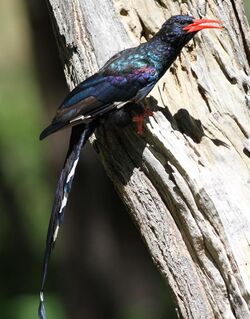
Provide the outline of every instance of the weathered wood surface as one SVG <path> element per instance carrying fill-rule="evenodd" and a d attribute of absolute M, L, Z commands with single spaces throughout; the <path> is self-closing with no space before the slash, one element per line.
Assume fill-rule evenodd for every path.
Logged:
<path fill-rule="evenodd" d="M 138 137 L 130 126 L 121 132 L 114 129 L 111 133 L 106 123 L 99 129 L 93 142 L 107 171 L 120 195 L 128 207 L 149 249 L 153 259 L 172 290 L 180 318 L 250 318 L 250 119 L 249 115 L 250 99 L 249 86 L 250 40 L 249 31 L 241 1 L 227 0 L 172 1 L 168 0 L 47 0 L 55 28 L 67 81 L 71 88 L 98 69 L 110 57 L 119 50 L 136 44 L 155 33 L 166 19 L 172 14 L 189 13 L 196 17 L 205 16 L 211 18 L 215 17 L 223 21 L 225 28 L 224 32 L 212 31 L 203 31 L 184 50 L 178 59 L 153 91 L 147 102 L 154 111 L 154 116 L 149 118 L 145 126 L 145 136 Z"/>

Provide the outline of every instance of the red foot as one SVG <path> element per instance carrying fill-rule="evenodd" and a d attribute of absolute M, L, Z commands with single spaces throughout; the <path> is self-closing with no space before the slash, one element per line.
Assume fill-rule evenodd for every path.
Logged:
<path fill-rule="evenodd" d="M 148 109 L 144 109 L 142 114 L 134 116 L 133 115 L 132 121 L 135 123 L 136 127 L 136 132 L 138 135 L 142 135 L 143 133 L 143 128 L 144 118 L 151 116 L 153 116 L 153 112 Z"/>

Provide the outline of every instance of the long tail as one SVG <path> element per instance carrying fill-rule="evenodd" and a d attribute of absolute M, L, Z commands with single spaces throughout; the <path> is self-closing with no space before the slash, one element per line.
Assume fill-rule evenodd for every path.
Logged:
<path fill-rule="evenodd" d="M 63 221 L 64 216 L 64 212 L 67 202 L 68 196 L 70 192 L 75 172 L 76 167 L 79 159 L 81 149 L 84 145 L 90 136 L 94 131 L 97 125 L 97 121 L 90 122 L 92 123 L 78 125 L 73 127 L 70 140 L 68 152 L 57 184 L 55 196 L 50 219 L 47 235 L 46 246 L 44 256 L 43 264 L 42 277 L 40 291 L 40 302 L 39 306 L 38 313 L 40 319 L 46 319 L 46 313 L 44 303 L 44 299 L 43 292 L 47 274 L 50 255 L 53 247 L 55 243 L 59 228 Z"/>

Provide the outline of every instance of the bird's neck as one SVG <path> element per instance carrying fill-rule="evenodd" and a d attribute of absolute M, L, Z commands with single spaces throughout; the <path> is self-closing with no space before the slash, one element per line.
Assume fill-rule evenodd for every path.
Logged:
<path fill-rule="evenodd" d="M 179 54 L 183 46 L 180 47 L 164 41 L 158 36 L 156 36 L 147 42 L 147 49 L 148 55 L 150 59 L 154 65 L 158 70 L 160 76 L 162 76 L 167 70 L 175 60 Z"/>

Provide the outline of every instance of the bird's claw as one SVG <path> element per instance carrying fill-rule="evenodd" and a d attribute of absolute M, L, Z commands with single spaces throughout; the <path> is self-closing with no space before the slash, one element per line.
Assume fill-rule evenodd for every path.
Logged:
<path fill-rule="evenodd" d="M 142 135 L 143 133 L 143 128 L 144 118 L 146 118 L 150 116 L 153 116 L 153 112 L 147 108 L 145 109 L 144 109 L 142 113 L 138 115 L 133 116 L 132 121 L 135 123 L 136 127 L 136 132 L 138 135 Z"/>

